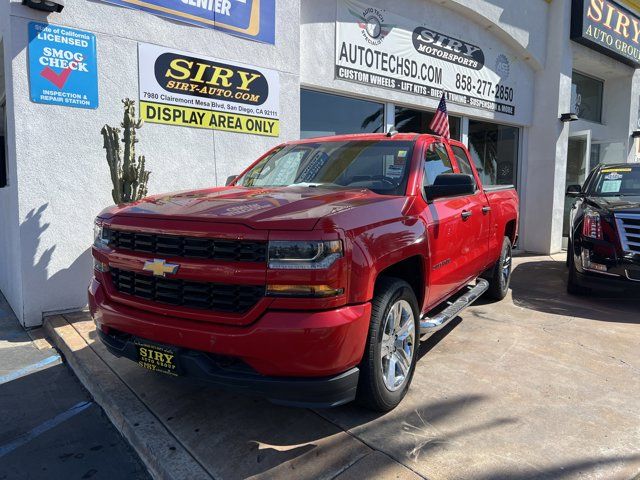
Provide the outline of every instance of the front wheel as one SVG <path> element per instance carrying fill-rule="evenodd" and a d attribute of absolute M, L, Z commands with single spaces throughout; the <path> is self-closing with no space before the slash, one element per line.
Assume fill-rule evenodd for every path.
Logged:
<path fill-rule="evenodd" d="M 587 293 L 587 290 L 579 285 L 577 279 L 577 272 L 575 263 L 574 252 L 572 245 L 570 243 L 568 250 L 568 255 L 567 260 L 569 272 L 568 271 L 567 286 L 567 293 L 571 295 L 583 295 Z"/>
<path fill-rule="evenodd" d="M 511 278 L 513 261 L 512 256 L 512 243 L 508 236 L 504 238 L 500 257 L 494 266 L 490 277 L 488 278 L 489 282 L 489 288 L 486 294 L 488 297 L 494 300 L 501 300 L 505 298 L 508 292 Z"/>
<path fill-rule="evenodd" d="M 363 359 L 361 363 L 357 399 L 359 403 L 373 410 L 384 412 L 389 411 L 396 407 L 407 393 L 415 368 L 419 343 L 419 311 L 416 297 L 411 287 L 404 281 L 393 278 L 382 278 L 378 283 L 372 304 L 372 312 L 369 333 Z"/>

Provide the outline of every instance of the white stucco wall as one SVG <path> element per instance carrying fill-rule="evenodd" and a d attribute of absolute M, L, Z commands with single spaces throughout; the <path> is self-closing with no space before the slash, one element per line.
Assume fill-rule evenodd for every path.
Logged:
<path fill-rule="evenodd" d="M 238 172 L 275 144 L 299 137 L 299 3 L 294 0 L 278 0 L 276 25 L 277 46 L 246 40 L 219 32 L 174 22 L 146 13 L 97 2 L 68 2 L 62 14 L 45 15 L 23 6 L 17 1 L 11 1 L 10 20 L 12 87 L 15 104 L 15 136 L 17 151 L 17 178 L 19 206 L 13 209 L 19 228 L 21 251 L 18 256 L 23 276 L 22 281 L 10 279 L 8 290 L 18 288 L 24 292 L 24 310 L 20 316 L 25 325 L 40 324 L 43 312 L 77 308 L 86 305 L 86 289 L 91 273 L 90 248 L 94 216 L 111 202 L 111 185 L 100 130 L 104 124 L 118 125 L 122 117 L 122 97 L 138 98 L 137 42 L 147 42 L 228 60 L 237 61 L 278 70 L 281 84 L 280 106 L 281 136 L 273 138 L 147 123 L 140 132 L 138 153 L 146 156 L 148 169 L 152 172 L 149 183 L 149 193 L 156 193 L 224 184 L 226 176 Z M 28 22 L 32 20 L 49 22 L 92 32 L 97 35 L 100 107 L 96 110 L 76 109 L 30 102 L 27 69 Z"/>
<path fill-rule="evenodd" d="M 19 259 L 20 251 L 18 212 L 18 194 L 16 170 L 14 165 L 15 159 L 15 140 L 11 132 L 15 131 L 13 108 L 13 94 L 10 81 L 12 69 L 11 52 L 10 18 L 8 14 L 10 4 L 3 2 L 0 6 L 0 36 L 2 37 L 3 51 L 2 67 L 5 84 L 0 90 L 6 89 L 7 130 L 6 138 L 8 156 L 7 161 L 8 185 L 0 190 L 0 289 L 17 315 L 21 315 L 23 305 L 21 272 Z"/>

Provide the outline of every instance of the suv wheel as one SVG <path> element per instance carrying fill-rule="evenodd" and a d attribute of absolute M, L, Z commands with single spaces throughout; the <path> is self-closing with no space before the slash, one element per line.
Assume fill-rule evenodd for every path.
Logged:
<path fill-rule="evenodd" d="M 500 257 L 491 271 L 491 276 L 488 278 L 489 282 L 489 288 L 487 291 L 486 296 L 494 300 L 501 300 L 505 298 L 508 292 L 511 278 L 513 262 L 512 255 L 512 243 L 508 236 L 504 238 Z"/>
<path fill-rule="evenodd" d="M 415 368 L 420 339 L 419 330 L 419 308 L 414 292 L 407 282 L 393 278 L 381 278 L 378 283 L 372 304 L 372 313 L 367 343 L 361 364 L 357 398 L 359 403 L 373 410 L 384 412 L 391 410 L 399 404 L 408 390 Z"/>

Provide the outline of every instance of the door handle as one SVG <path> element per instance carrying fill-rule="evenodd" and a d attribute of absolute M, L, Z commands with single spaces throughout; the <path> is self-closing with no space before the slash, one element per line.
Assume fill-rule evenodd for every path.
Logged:
<path fill-rule="evenodd" d="M 489 206 L 484 206 L 482 209 L 483 214 L 485 214 L 485 215 L 491 212 L 492 208 Z"/>
<path fill-rule="evenodd" d="M 461 214 L 462 219 L 465 220 L 472 216 L 473 212 L 471 211 L 464 210 Z"/>

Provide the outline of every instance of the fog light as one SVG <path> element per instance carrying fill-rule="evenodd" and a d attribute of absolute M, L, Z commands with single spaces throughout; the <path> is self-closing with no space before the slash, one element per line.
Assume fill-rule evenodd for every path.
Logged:
<path fill-rule="evenodd" d="M 94 258 L 94 269 L 99 272 L 101 273 L 105 273 L 109 272 L 109 268 L 108 264 L 101 262 Z"/>
<path fill-rule="evenodd" d="M 312 297 L 321 298 L 335 296 L 342 294 L 344 290 L 342 289 L 335 289 L 327 285 L 267 285 L 266 293 L 268 296 L 289 297 Z"/>
<path fill-rule="evenodd" d="M 585 270 L 590 270 L 595 271 L 602 272 L 606 273 L 608 270 L 607 266 L 603 264 L 592 262 L 591 257 L 591 251 L 583 249 L 581 256 L 582 261 L 582 265 Z"/>

